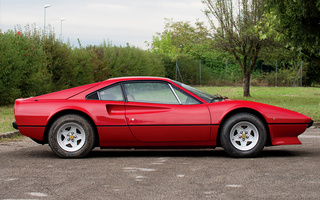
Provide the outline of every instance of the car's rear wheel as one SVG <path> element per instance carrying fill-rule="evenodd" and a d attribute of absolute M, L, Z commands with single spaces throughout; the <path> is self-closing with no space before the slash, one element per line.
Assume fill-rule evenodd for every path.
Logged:
<path fill-rule="evenodd" d="M 221 144 L 224 149 L 230 156 L 235 157 L 253 157 L 259 154 L 263 149 L 266 143 L 267 139 L 267 131 L 265 126 L 263 122 L 255 115 L 248 113 L 239 113 L 232 116 L 225 121 L 221 130 L 220 140 Z"/>
<path fill-rule="evenodd" d="M 86 156 L 94 147 L 95 136 L 94 131 L 90 122 L 81 116 L 72 114 L 68 115 L 65 115 L 57 119 L 52 125 L 49 131 L 48 140 L 50 146 L 53 152 L 61 157 L 68 158 L 78 158 Z"/>

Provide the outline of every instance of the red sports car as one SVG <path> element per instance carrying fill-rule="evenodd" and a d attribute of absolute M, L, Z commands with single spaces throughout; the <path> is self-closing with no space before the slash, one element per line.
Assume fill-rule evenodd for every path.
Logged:
<path fill-rule="evenodd" d="M 26 99 L 16 99 L 15 104 L 15 120 L 12 125 L 19 130 L 22 134 L 41 144 L 49 144 L 53 152 L 62 157 L 85 157 L 94 147 L 107 148 L 214 148 L 220 145 L 231 157 L 253 157 L 260 153 L 265 146 L 278 145 L 301 144 L 297 136 L 304 132 L 313 122 L 310 118 L 302 114 L 274 106 L 248 101 L 232 100 L 216 95 L 211 95 L 184 84 L 166 78 L 148 77 L 126 77 L 122 78 L 114 78 L 104 81 Z"/>

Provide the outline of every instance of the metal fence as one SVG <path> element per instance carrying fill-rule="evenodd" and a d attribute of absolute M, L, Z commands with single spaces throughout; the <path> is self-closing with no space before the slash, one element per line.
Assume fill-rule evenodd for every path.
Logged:
<path fill-rule="evenodd" d="M 225 86 L 242 85 L 243 74 L 237 62 L 233 60 L 218 61 L 202 60 L 177 60 L 174 67 L 174 77 L 169 77 L 188 84 L 197 85 L 214 85 Z M 285 86 L 290 87 L 303 86 L 306 79 L 306 68 L 304 67 L 305 63 L 301 61 L 294 62 L 280 61 L 263 61 L 259 60 L 256 63 L 253 71 L 251 75 L 251 85 L 264 86 Z"/>

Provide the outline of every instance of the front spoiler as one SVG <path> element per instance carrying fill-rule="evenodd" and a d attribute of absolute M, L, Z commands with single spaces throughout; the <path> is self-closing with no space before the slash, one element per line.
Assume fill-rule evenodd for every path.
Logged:
<path fill-rule="evenodd" d="M 18 130 L 18 126 L 15 120 L 13 123 L 12 121 L 12 124 L 13 128 L 14 128 Z"/>
<path fill-rule="evenodd" d="M 308 128 L 312 126 L 314 122 L 315 121 L 311 120 L 308 126 Z"/>

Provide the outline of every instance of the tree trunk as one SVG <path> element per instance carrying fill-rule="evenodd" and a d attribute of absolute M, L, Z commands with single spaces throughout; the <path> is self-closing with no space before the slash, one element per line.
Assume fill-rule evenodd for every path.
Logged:
<path fill-rule="evenodd" d="M 243 74 L 243 96 L 246 97 L 251 97 L 250 92 L 250 78 L 252 70 L 252 65 L 248 68 L 246 67 L 247 63 L 247 58 L 245 55 L 244 57 L 242 61 L 242 63 L 240 58 L 234 51 L 232 52 L 236 59 Z"/>
<path fill-rule="evenodd" d="M 254 68 L 256 62 L 258 58 L 258 56 L 260 49 L 260 44 L 256 44 L 254 47 L 254 51 L 252 59 L 250 64 L 248 68 L 246 66 L 248 65 L 246 64 L 247 60 L 246 57 L 244 57 L 243 62 L 244 67 L 242 67 L 246 70 L 243 70 L 243 89 L 244 93 L 243 96 L 246 97 L 251 97 L 250 92 L 250 85 L 251 75 Z"/>
<path fill-rule="evenodd" d="M 243 96 L 246 97 L 251 97 L 250 92 L 250 77 L 251 75 L 247 73 L 243 73 L 243 93 L 244 91 Z"/>

